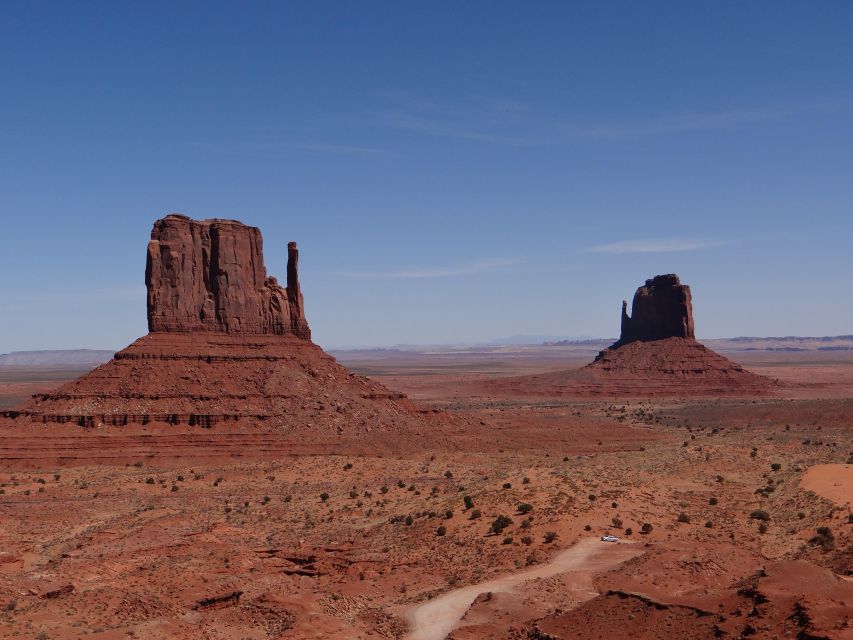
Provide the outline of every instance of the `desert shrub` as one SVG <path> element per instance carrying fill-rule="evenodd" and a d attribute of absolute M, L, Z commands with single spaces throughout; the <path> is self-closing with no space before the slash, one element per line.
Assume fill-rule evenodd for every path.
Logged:
<path fill-rule="evenodd" d="M 185 479 L 183 475 L 178 475 L 176 478 L 176 480 L 180 482 L 184 482 Z"/>
<path fill-rule="evenodd" d="M 778 471 L 781 469 L 782 465 L 779 463 L 772 463 L 771 465 L 771 469 L 774 471 Z"/>
<path fill-rule="evenodd" d="M 321 501 L 326 502 L 329 498 L 330 497 L 328 493 L 324 492 L 320 494 L 320 497 Z"/>
<path fill-rule="evenodd" d="M 353 468 L 353 464 L 348 462 L 348 463 L 345 464 L 343 468 L 345 470 L 349 470 Z"/>
<path fill-rule="evenodd" d="M 766 511 L 762 510 L 755 510 L 750 513 L 750 518 L 758 520 L 765 522 L 770 520 L 770 515 Z"/>
<path fill-rule="evenodd" d="M 448 479 L 449 479 L 453 478 L 453 474 L 450 470 L 446 470 L 444 474 L 444 477 Z"/>
<path fill-rule="evenodd" d="M 522 481 L 522 484 L 525 485 L 530 484 L 530 478 L 528 477 L 524 477 Z"/>
<path fill-rule="evenodd" d="M 816 529 L 816 535 L 809 540 L 809 544 L 810 544 L 822 547 L 826 552 L 834 548 L 835 544 L 834 536 L 829 527 L 823 526 Z"/>
<path fill-rule="evenodd" d="M 631 536 L 633 533 L 633 531 L 631 527 L 627 527 L 624 532 L 626 536 Z"/>
<path fill-rule="evenodd" d="M 677 518 L 677 522 L 682 523 L 689 523 L 690 521 L 690 517 L 685 512 L 681 512 L 678 516 Z"/>
<path fill-rule="evenodd" d="M 551 531 L 544 533 L 543 539 L 546 544 L 549 544 L 553 542 L 557 537 L 557 536 L 556 532 Z"/>
<path fill-rule="evenodd" d="M 712 521 L 708 520 L 710 521 L 706 521 L 704 525 L 706 527 L 704 528 L 709 528 L 709 529 L 713 527 L 713 525 Z"/>
<path fill-rule="evenodd" d="M 414 484 L 410 484 L 407 489 L 409 491 L 415 491 L 416 488 Z"/>
<path fill-rule="evenodd" d="M 596 499 L 596 495 L 594 494 L 589 494 L 588 499 L 591 501 L 595 501 Z"/>
<path fill-rule="evenodd" d="M 397 483 L 398 488 L 405 488 L 406 486 L 405 482 L 401 481 L 403 480 L 398 480 Z"/>
<path fill-rule="evenodd" d="M 349 492 L 349 497 L 353 499 L 357 498 L 359 494 L 357 490 L 353 489 Z"/>
<path fill-rule="evenodd" d="M 766 533 L 768 528 L 766 524 L 767 523 L 761 522 L 758 529 L 759 533 L 762 534 Z"/>
<path fill-rule="evenodd" d="M 284 495 L 283 502 L 288 503 L 292 501 L 292 496 L 289 494 L 285 496 Z"/>
<path fill-rule="evenodd" d="M 528 546 L 532 544 L 533 540 L 531 536 L 525 536 L 520 539 L 523 544 Z"/>
<path fill-rule="evenodd" d="M 470 515 L 470 519 L 477 519 L 481 517 L 481 510 L 476 508 L 472 510 Z"/>
<path fill-rule="evenodd" d="M 145 483 L 151 485 L 155 484 L 155 481 L 153 477 L 150 477 L 146 479 Z"/>
<path fill-rule="evenodd" d="M 592 529 L 591 525 L 587 524 L 584 528 L 585 531 L 591 531 Z"/>
<path fill-rule="evenodd" d="M 569 457 L 568 456 L 564 456 L 563 458 L 563 462 L 567 462 L 569 461 Z"/>
<path fill-rule="evenodd" d="M 463 501 L 465 506 L 465 509 L 469 509 L 473 508 L 474 504 L 473 499 L 469 496 L 467 495 L 463 497 Z"/>
<path fill-rule="evenodd" d="M 500 515 L 495 519 L 491 525 L 491 530 L 496 534 L 501 533 L 504 529 L 513 524 L 513 520 L 508 516 L 504 515 Z"/>
<path fill-rule="evenodd" d="M 712 496 L 712 497 L 709 498 L 709 505 L 711 505 L 713 506 L 718 504 L 718 500 L 717 498 Z"/>
<path fill-rule="evenodd" d="M 532 518 L 527 518 L 523 520 L 522 520 L 520 524 L 521 528 L 525 529 L 529 528 L 532 524 Z"/>
<path fill-rule="evenodd" d="M 503 483 L 502 488 L 505 489 L 510 489 L 511 487 L 511 483 L 507 482 L 505 483 Z"/>
<path fill-rule="evenodd" d="M 407 515 L 404 521 L 407 526 L 411 526 L 413 523 L 413 518 L 411 515 Z"/>
<path fill-rule="evenodd" d="M 611 508 L 615 508 L 614 509 L 618 507 L 618 504 L 616 502 L 612 502 L 611 504 Z"/>
<path fill-rule="evenodd" d="M 447 511 L 446 509 L 445 516 L 444 514 L 445 519 L 450 519 L 453 517 L 454 513 L 452 510 L 448 509 Z"/>
<path fill-rule="evenodd" d="M 613 527 L 617 528 L 621 528 L 623 523 L 621 519 L 617 517 L 613 517 L 612 519 L 612 523 Z"/>
<path fill-rule="evenodd" d="M 853 524 L 853 513 L 849 514 L 848 515 L 848 524 Z"/>
<path fill-rule="evenodd" d="M 533 505 L 526 503 L 522 503 L 518 505 L 517 509 L 520 514 L 526 514 L 530 513 L 533 509 Z"/>
<path fill-rule="evenodd" d="M 387 494 L 389 490 L 390 489 L 386 486 L 384 485 L 380 488 L 380 492 L 383 494 Z"/>
<path fill-rule="evenodd" d="M 653 529 L 653 526 L 649 523 L 644 523 L 641 528 L 641 533 L 646 534 L 650 533 Z"/>
<path fill-rule="evenodd" d="M 445 536 L 446 534 L 446 527 L 442 526 L 439 526 L 436 530 L 436 535 L 440 537 Z"/>
<path fill-rule="evenodd" d="M 177 492 L 179 489 L 177 485 L 175 484 L 174 483 L 171 487 L 171 491 L 173 492 Z"/>
<path fill-rule="evenodd" d="M 503 538 L 502 544 L 505 545 L 512 544 L 513 540 L 513 537 L 511 536 L 507 536 Z"/>

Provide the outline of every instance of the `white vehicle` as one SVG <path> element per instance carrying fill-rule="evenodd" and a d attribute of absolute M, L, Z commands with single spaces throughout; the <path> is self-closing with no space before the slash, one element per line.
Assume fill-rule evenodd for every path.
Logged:
<path fill-rule="evenodd" d="M 600 540 L 606 542 L 618 542 L 619 538 L 615 536 L 611 535 L 605 535 L 600 538 Z"/>

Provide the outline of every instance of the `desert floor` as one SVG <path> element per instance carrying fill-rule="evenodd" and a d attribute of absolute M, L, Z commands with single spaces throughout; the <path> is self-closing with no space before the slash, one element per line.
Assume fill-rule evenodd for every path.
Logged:
<path fill-rule="evenodd" d="M 853 637 L 853 354 L 781 353 L 729 354 L 751 370 L 782 381 L 772 396 L 691 398 L 517 397 L 496 394 L 483 381 L 581 366 L 589 357 L 557 348 L 428 353 L 356 352 L 337 354 L 341 363 L 410 396 L 421 410 L 434 415 L 431 430 L 397 443 L 365 440 L 360 446 L 290 441 L 273 433 L 161 426 L 84 428 L 66 425 L 0 429 L 0 638 L 82 638 L 413 638 L 554 638 Z M 11 407 L 28 394 L 47 390 L 81 372 L 12 368 L 0 373 L 0 402 Z M 603 534 L 617 535 L 621 543 L 600 542 Z M 58 437 L 66 453 L 55 453 Z"/>

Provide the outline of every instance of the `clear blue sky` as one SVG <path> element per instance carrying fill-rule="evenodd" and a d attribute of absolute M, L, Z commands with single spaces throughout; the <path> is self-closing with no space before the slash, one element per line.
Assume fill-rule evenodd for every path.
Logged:
<path fill-rule="evenodd" d="M 853 334 L 853 4 L 847 1 L 627 2 L 48 2 L 11 0 L 0 14 L 0 210 L 0 351 L 67 347 L 120 348 L 145 332 L 144 255 L 153 220 L 175 210 L 197 218 L 229 217 L 262 227 L 269 273 L 283 277 L 287 240 L 298 240 L 308 320 L 322 345 L 463 342 L 519 333 L 616 336 L 621 302 L 654 273 L 676 272 L 693 287 L 698 336 Z"/>

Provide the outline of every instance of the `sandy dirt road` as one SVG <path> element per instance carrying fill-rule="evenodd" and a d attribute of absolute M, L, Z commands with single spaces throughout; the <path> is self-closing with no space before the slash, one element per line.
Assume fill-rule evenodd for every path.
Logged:
<path fill-rule="evenodd" d="M 556 555 L 549 563 L 502 576 L 491 580 L 457 589 L 413 607 L 407 614 L 410 628 L 405 640 L 443 640 L 456 627 L 478 595 L 487 592 L 493 593 L 510 591 L 527 581 L 538 578 L 545 578 L 560 574 L 592 570 L 604 571 L 642 553 L 639 545 L 627 543 L 605 543 L 596 538 L 586 538 Z"/>

